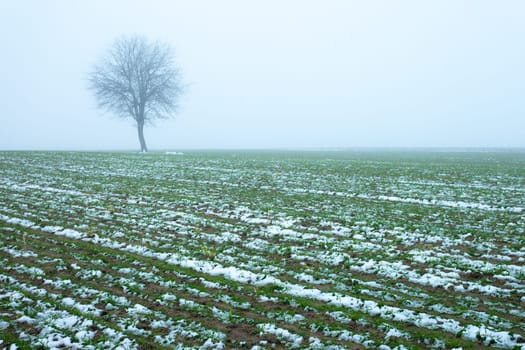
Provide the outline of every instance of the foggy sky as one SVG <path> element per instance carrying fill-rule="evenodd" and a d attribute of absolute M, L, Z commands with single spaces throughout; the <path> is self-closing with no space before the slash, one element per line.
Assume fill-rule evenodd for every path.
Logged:
<path fill-rule="evenodd" d="M 128 34 L 140 34 L 150 39 L 168 42 L 174 48 L 178 64 L 189 87 L 176 118 L 145 129 L 149 149 L 226 148 L 378 147 L 525 147 L 525 1 L 444 0 L 438 1 L 275 1 L 198 1 L 37 1 L 0 2 L 0 101 L 0 149 L 69 149 L 73 150 L 138 149 L 138 141 L 132 120 L 117 119 L 96 108 L 96 102 L 87 87 L 87 74 L 116 38 Z"/>

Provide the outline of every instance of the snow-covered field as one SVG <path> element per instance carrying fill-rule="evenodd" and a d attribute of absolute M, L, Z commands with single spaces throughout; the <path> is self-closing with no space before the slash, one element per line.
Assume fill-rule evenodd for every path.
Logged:
<path fill-rule="evenodd" d="M 114 153 L 0 152 L 0 349 L 35 348 L 129 349 L 142 348 L 260 349 L 271 348 L 350 349 L 490 348 L 525 349 L 525 152 L 353 152 L 172 152 L 152 154 Z"/>

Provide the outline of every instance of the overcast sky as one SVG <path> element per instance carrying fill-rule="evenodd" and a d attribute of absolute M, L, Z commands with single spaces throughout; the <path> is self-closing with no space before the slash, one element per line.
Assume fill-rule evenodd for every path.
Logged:
<path fill-rule="evenodd" d="M 129 34 L 141 34 L 150 39 L 167 42 L 174 48 L 177 62 L 190 86 L 182 101 L 182 108 L 175 118 L 145 129 L 149 149 L 226 148 L 418 147 L 525 147 L 525 1 L 442 0 L 438 1 L 351 1 L 347 0 L 299 1 L 198 1 L 94 1 L 0 1 L 0 149 L 137 149 L 139 145 L 133 121 L 115 118 L 99 110 L 86 82 L 87 74 L 116 38 Z"/>

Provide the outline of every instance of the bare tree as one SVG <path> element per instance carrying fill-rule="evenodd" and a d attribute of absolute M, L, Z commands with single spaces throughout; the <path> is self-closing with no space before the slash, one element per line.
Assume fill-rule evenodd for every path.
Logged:
<path fill-rule="evenodd" d="M 174 58 L 170 46 L 154 42 L 150 42 L 140 36 L 130 36 L 116 40 L 107 55 L 97 64 L 89 75 L 89 87 L 93 92 L 100 108 L 108 110 L 117 116 L 125 118 L 130 117 L 134 119 L 136 123 L 140 145 L 142 152 L 148 152 L 143 132 L 144 126 L 156 119 L 170 118 L 177 111 L 179 98 L 183 91 L 179 70 L 174 63 Z"/>

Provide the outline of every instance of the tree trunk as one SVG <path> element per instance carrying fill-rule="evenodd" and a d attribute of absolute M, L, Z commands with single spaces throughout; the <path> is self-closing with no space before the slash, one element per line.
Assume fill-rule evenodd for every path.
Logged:
<path fill-rule="evenodd" d="M 138 134 L 141 150 L 141 152 L 146 152 L 148 151 L 147 148 L 143 132 L 144 123 L 139 123 L 137 124 L 138 128 Z"/>

